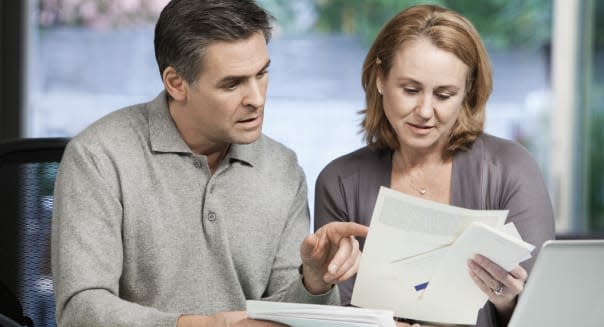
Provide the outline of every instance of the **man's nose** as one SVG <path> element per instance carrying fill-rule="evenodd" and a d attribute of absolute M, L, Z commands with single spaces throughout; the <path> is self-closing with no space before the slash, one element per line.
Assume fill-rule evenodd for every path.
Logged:
<path fill-rule="evenodd" d="M 264 106 L 266 88 L 264 82 L 256 80 L 252 80 L 248 85 L 243 101 L 243 105 L 257 108 Z"/>

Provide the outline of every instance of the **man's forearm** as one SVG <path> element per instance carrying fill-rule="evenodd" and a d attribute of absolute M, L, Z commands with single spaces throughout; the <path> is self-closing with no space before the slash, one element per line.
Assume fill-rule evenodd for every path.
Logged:
<path fill-rule="evenodd" d="M 196 315 L 183 315 L 179 317 L 177 323 L 177 327 L 224 327 L 231 326 L 237 323 L 247 319 L 247 313 L 244 311 L 234 311 L 230 312 L 220 312 L 210 316 Z"/>
<path fill-rule="evenodd" d="M 57 313 L 58 322 L 60 326 L 167 326 L 174 327 L 180 314 L 160 311 L 154 308 L 127 301 L 116 296 L 104 290 L 98 289 L 90 289 L 78 293 L 71 297 L 63 308 L 60 304 L 66 302 L 59 300 L 57 304 L 59 307 Z"/>
<path fill-rule="evenodd" d="M 212 324 L 211 317 L 207 316 L 195 315 L 183 315 L 178 318 L 177 323 L 177 327 L 200 327 L 213 326 Z"/>

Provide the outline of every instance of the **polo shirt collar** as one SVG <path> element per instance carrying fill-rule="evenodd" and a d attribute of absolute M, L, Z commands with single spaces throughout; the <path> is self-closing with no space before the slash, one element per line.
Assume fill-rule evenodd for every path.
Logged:
<path fill-rule="evenodd" d="M 169 112 L 166 91 L 162 91 L 155 99 L 148 103 L 149 109 L 149 132 L 151 149 L 156 152 L 173 153 L 184 153 L 193 154 L 193 153 L 181 136 Z M 263 135 L 258 140 L 250 144 L 232 144 L 225 158 L 230 161 L 239 161 L 252 166 L 259 158 L 261 151 L 259 143 L 262 142 Z"/>
<path fill-rule="evenodd" d="M 226 159 L 232 162 L 233 160 L 242 162 L 252 167 L 257 162 L 262 151 L 258 143 L 262 141 L 263 135 L 257 140 L 250 144 L 231 144 L 229 151 L 226 156 L 225 160 Z"/>
<path fill-rule="evenodd" d="M 148 103 L 149 109 L 149 132 L 151 149 L 156 152 L 177 153 L 192 153 L 190 149 L 181 136 L 169 112 L 168 105 L 168 99 L 164 90 L 154 99 Z"/>

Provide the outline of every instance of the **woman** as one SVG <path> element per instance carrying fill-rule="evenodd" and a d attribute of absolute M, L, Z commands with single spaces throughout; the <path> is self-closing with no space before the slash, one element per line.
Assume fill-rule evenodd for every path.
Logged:
<path fill-rule="evenodd" d="M 491 69 L 487 53 L 477 32 L 470 22 L 456 12 L 433 5 L 421 5 L 408 8 L 389 21 L 378 35 L 368 53 L 363 65 L 362 82 L 367 97 L 362 126 L 368 146 L 332 161 L 318 177 L 315 197 L 315 229 L 333 221 L 352 221 L 368 225 L 380 185 L 414 196 L 470 209 L 509 209 L 508 223 L 513 221 L 524 240 L 539 248 L 543 242 L 554 237 L 554 222 L 552 206 L 538 167 L 528 152 L 518 144 L 483 133 L 485 106 L 492 89 Z M 490 301 L 479 313 L 477 326 L 506 325 L 513 311 L 517 297 L 521 292 L 534 260 L 527 260 L 508 273 L 484 257 L 478 256 L 468 263 L 469 273 L 480 289 L 488 295 Z M 339 285 L 343 304 L 349 304 L 354 281 Z"/>

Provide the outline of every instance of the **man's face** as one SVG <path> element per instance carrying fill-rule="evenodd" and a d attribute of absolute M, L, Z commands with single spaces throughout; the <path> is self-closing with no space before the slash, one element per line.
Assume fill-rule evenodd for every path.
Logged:
<path fill-rule="evenodd" d="M 229 42 L 217 42 L 208 46 L 197 82 L 190 86 L 183 113 L 184 118 L 190 121 L 185 124 L 193 129 L 193 133 L 198 141 L 218 146 L 225 146 L 229 144 L 246 144 L 254 142 L 260 137 L 262 128 L 264 107 L 268 82 L 268 67 L 270 63 L 266 41 L 262 33 L 258 32 L 246 39 Z"/>

